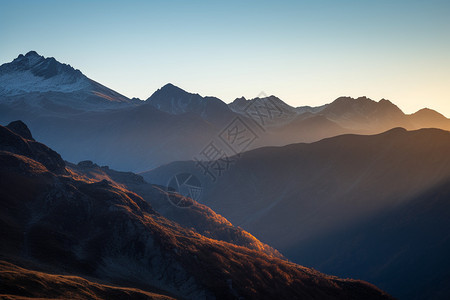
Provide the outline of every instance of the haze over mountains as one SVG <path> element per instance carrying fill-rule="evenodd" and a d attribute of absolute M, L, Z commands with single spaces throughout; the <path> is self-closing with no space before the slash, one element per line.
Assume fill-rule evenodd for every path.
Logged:
<path fill-rule="evenodd" d="M 165 85 L 145 101 L 127 98 L 86 77 L 79 71 L 52 58 L 45 58 L 33 51 L 20 56 L 12 62 L 0 65 L 0 122 L 5 123 L 20 119 L 28 124 L 37 138 L 54 148 L 70 161 L 76 162 L 90 159 L 102 165 L 108 165 L 119 170 L 144 171 L 172 161 L 194 159 L 212 141 L 217 139 L 220 133 L 227 129 L 237 117 L 251 129 L 256 138 L 245 150 L 266 146 L 279 146 L 299 142 L 311 142 L 345 133 L 378 133 L 398 126 L 410 129 L 434 127 L 450 130 L 450 120 L 431 110 L 423 110 L 411 115 L 406 115 L 397 107 L 386 99 L 376 102 L 365 97 L 357 98 L 341 97 L 326 105 L 319 107 L 291 107 L 275 96 L 257 98 L 249 100 L 239 98 L 227 105 L 218 98 L 189 93 L 171 84 Z M 227 155 L 235 154 L 228 149 Z M 220 147 L 226 149 L 227 144 Z"/>
<path fill-rule="evenodd" d="M 424 129 L 413 131 L 397 128 L 378 135 L 344 135 L 309 144 L 294 144 L 282 147 L 268 147 L 245 152 L 239 157 L 233 157 L 235 163 L 215 181 L 210 180 L 197 165 L 196 161 L 176 162 L 143 174 L 147 182 L 164 183 L 174 174 L 185 172 L 194 174 L 203 181 L 204 191 L 201 202 L 277 249 L 292 261 L 344 276 L 357 276 L 374 283 L 402 299 L 445 299 L 449 297 L 448 283 L 450 279 L 448 272 L 450 265 L 447 254 L 450 250 L 448 239 L 450 227 L 450 196 L 448 188 L 450 184 L 450 132 L 437 129 Z"/>
<path fill-rule="evenodd" d="M 33 139 L 28 129 L 22 122 L 18 121 L 6 127 L 0 126 L 0 198 L 3 209 L 0 214 L 0 221 L 3 229 L 0 235 L 0 256 L 2 260 L 0 275 L 2 282 L 0 293 L 6 297 L 48 297 L 52 295 L 88 298 L 97 295 L 101 297 L 140 297 L 146 299 L 161 298 L 165 295 L 188 299 L 224 299 L 247 298 L 270 299 L 278 298 L 339 299 L 359 298 L 372 299 L 391 299 L 388 295 L 365 282 L 339 279 L 286 261 L 252 247 L 238 246 L 206 237 L 165 218 L 155 211 L 146 200 L 116 183 L 95 178 L 92 172 L 84 173 L 81 168 L 73 169 L 67 166 L 58 153 Z M 74 277 L 57 276 L 49 274 L 54 272 L 89 277 L 90 281 Z M 109 286 L 112 284 L 135 287 L 141 290 Z M 116 172 L 116 176 L 129 177 L 133 176 Z M 155 193 L 148 199 L 162 196 Z M 95 283 L 97 281 L 107 282 L 107 285 Z M 69 294 L 74 285 L 78 287 Z"/>
<path fill-rule="evenodd" d="M 450 262 L 448 258 L 450 226 L 450 119 L 427 107 L 411 115 L 405 114 L 390 100 L 374 101 L 366 97 L 340 97 L 326 105 L 293 107 L 274 96 L 261 95 L 253 99 L 239 98 L 228 104 L 215 97 L 190 93 L 170 83 L 157 90 L 146 100 L 130 99 L 90 79 L 74 68 L 32 51 L 0 66 L 0 124 L 11 124 L 0 128 L 0 199 L 4 208 L 0 213 L 2 228 L 0 252 L 1 268 L 9 271 L 0 275 L 8 284 L 8 293 L 18 293 L 15 287 L 21 278 L 9 274 L 22 273 L 26 280 L 53 285 L 55 298 L 66 295 L 67 287 L 82 281 L 79 296 L 137 295 L 143 298 L 237 298 L 386 299 L 388 295 L 365 282 L 338 279 L 295 264 L 299 264 L 345 278 L 358 278 L 375 284 L 400 299 L 450 299 Z M 167 187 L 171 178 L 180 173 L 193 174 L 200 179 L 203 190 L 198 202 L 180 197 L 183 208 L 175 206 L 167 199 Z M 50 273 L 88 276 L 88 280 L 47 275 Z M 17 296 L 45 296 L 47 290 L 32 294 L 22 291 Z"/>

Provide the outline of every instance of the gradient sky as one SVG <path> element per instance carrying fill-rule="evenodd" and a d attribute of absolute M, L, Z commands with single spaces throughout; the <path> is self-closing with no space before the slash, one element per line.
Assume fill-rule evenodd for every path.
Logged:
<path fill-rule="evenodd" d="M 51 56 L 62 62 L 69 63 L 89 77 L 129 97 L 147 98 L 158 88 L 169 82 L 189 91 L 219 97 L 227 103 L 241 96 L 252 98 L 263 92 L 276 95 L 293 106 L 325 104 L 340 96 L 366 96 L 375 100 L 383 98 L 391 100 L 407 113 L 411 113 L 423 107 L 433 108 L 450 117 L 450 1 L 417 0 L 399 1 L 392 0 L 352 1 L 321 0 L 299 1 L 120 1 L 14 1 L 0 0 L 0 63 L 9 62 L 20 54 L 33 50 L 44 56 Z"/>

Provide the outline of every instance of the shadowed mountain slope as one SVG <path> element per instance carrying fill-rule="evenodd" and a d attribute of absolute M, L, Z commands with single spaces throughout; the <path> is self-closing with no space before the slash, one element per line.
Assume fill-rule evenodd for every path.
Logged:
<path fill-rule="evenodd" d="M 213 183 L 193 162 L 176 162 L 142 174 L 146 180 L 161 184 L 174 173 L 190 172 L 203 179 L 205 193 L 201 201 L 237 225 L 252 233 L 259 239 L 274 246 L 290 259 L 326 272 L 336 271 L 343 276 L 358 276 L 376 283 L 395 295 L 402 296 L 416 294 L 426 298 L 434 294 L 440 300 L 439 294 L 448 295 L 441 287 L 424 283 L 423 278 L 435 278 L 435 269 L 423 267 L 434 265 L 434 260 L 442 262 L 444 268 L 448 268 L 448 260 L 443 253 L 449 250 L 446 241 L 450 232 L 448 220 L 448 195 L 444 188 L 450 179 L 450 132 L 436 129 L 424 129 L 413 131 L 397 128 L 381 134 L 370 136 L 346 135 L 334 137 L 310 144 L 295 144 L 283 147 L 268 147 L 246 152 L 239 157 L 234 157 L 234 164 Z M 385 278 L 388 273 L 377 272 L 383 268 L 390 270 L 396 267 L 398 277 L 390 277 L 390 283 Z M 382 255 L 374 245 L 387 245 Z M 366 228 L 368 220 L 373 220 L 367 232 L 359 228 Z M 441 194 L 439 202 L 431 196 L 433 191 L 437 195 Z M 425 208 L 411 210 L 412 203 Z M 429 224 L 421 227 L 414 222 Z M 419 252 L 423 257 L 416 263 Z M 423 245 L 429 245 L 425 252 Z M 414 272 L 421 275 L 410 276 Z M 441 280 L 447 280 L 446 274 Z"/>
<path fill-rule="evenodd" d="M 5 261 L 0 261 L 0 279 L 1 283 L 0 290 L 0 298 L 5 299 L 47 299 L 51 298 L 60 299 L 84 299 L 88 300 L 95 299 L 155 299 L 168 300 L 174 298 L 144 291 L 132 288 L 126 288 L 96 283 L 77 276 L 61 275 L 57 275 L 25 269 Z"/>
<path fill-rule="evenodd" d="M 238 227 L 233 226 L 230 222 L 207 207 L 189 198 L 181 200 L 190 202 L 184 204 L 184 207 L 176 206 L 169 201 L 165 188 L 161 186 L 153 185 L 147 182 L 139 175 L 129 172 L 121 172 L 113 170 L 108 167 L 101 167 L 89 161 L 85 161 L 75 165 L 67 162 L 70 171 L 88 181 L 97 182 L 106 180 L 122 188 L 125 188 L 138 194 L 145 200 L 164 217 L 179 224 L 184 227 L 195 231 L 202 235 L 213 239 L 228 242 L 237 245 L 264 252 L 268 255 L 283 258 L 279 252 L 266 244 L 262 243 L 250 234 Z"/>
<path fill-rule="evenodd" d="M 308 299 L 386 299 L 390 297 L 373 286 L 361 281 L 339 279 L 268 255 L 262 252 L 205 237 L 168 220 L 155 211 L 146 201 L 136 194 L 107 181 L 93 182 L 84 179 L 66 169 L 67 174 L 50 172 L 44 164 L 30 157 L 12 152 L 12 145 L 19 150 L 23 142 L 31 143 L 12 131 L 2 127 L 3 137 L 8 137 L 8 141 L 21 138 L 16 147 L 9 142 L 6 149 L 0 150 L 0 200 L 3 208 L 0 213 L 0 222 L 3 229 L 0 234 L 0 252 L 3 260 L 39 263 L 43 267 L 61 273 L 86 276 L 115 284 L 137 287 L 145 291 L 161 290 L 179 297 L 190 299 L 232 299 L 236 298 L 281 299 L 303 298 Z M 52 278 L 51 282 L 57 284 L 62 278 Z"/>

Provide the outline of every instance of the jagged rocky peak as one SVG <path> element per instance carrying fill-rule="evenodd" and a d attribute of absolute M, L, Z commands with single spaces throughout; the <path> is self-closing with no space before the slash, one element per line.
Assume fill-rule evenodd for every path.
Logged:
<path fill-rule="evenodd" d="M 73 109 L 78 110 L 101 110 L 108 109 L 112 106 L 116 107 L 130 104 L 134 106 L 140 104 L 141 100 L 135 99 L 131 100 L 124 96 L 88 78 L 79 70 L 72 67 L 71 65 L 60 62 L 53 57 L 45 57 L 39 54 L 35 51 L 30 51 L 24 55 L 21 54 L 11 62 L 0 65 L 0 96 L 9 98 L 10 105 L 23 107 L 23 102 L 32 107 L 32 114 L 35 114 L 35 107 L 40 108 L 49 113 L 60 115 L 66 113 L 73 113 Z"/>
<path fill-rule="evenodd" d="M 24 55 L 20 54 L 17 58 L 13 60 L 12 64 L 23 67 L 25 69 L 29 68 L 36 64 L 45 60 L 45 58 L 37 53 L 36 51 L 30 51 Z"/>
<path fill-rule="evenodd" d="M 2 71 L 6 72 L 21 71 L 25 71 L 29 70 L 34 75 L 39 77 L 43 77 L 47 79 L 62 73 L 66 73 L 78 78 L 83 76 L 80 70 L 75 69 L 69 65 L 58 62 L 54 57 L 50 57 L 46 58 L 35 51 L 30 51 L 24 55 L 21 54 L 9 64 L 5 64 L 1 67 Z"/>
<path fill-rule="evenodd" d="M 83 90 L 91 86 L 90 80 L 79 71 L 67 64 L 60 63 L 54 57 L 46 58 L 33 50 L 24 55 L 20 55 L 10 63 L 6 63 L 0 66 L 0 93 L 6 96 L 10 96 L 33 92 L 46 92 L 50 91 L 67 92 Z"/>

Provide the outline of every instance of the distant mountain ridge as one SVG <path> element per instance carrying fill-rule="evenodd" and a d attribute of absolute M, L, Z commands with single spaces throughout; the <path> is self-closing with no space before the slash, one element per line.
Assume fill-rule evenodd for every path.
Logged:
<path fill-rule="evenodd" d="M 189 160 L 199 156 L 205 148 L 213 143 L 222 155 L 235 155 L 235 150 L 231 151 L 229 141 L 224 140 L 225 134 L 244 131 L 251 136 L 251 143 L 242 149 L 247 150 L 268 146 L 281 146 L 302 142 L 313 142 L 326 138 L 348 133 L 365 134 L 379 133 L 395 127 L 403 127 L 410 130 L 433 127 L 450 130 L 450 120 L 431 110 L 423 110 L 411 115 L 406 115 L 397 107 L 386 99 L 377 102 L 365 97 L 356 98 L 340 97 L 331 103 L 317 107 L 292 107 L 275 96 L 262 96 L 252 99 L 239 98 L 228 105 L 218 98 L 188 92 L 172 84 L 168 84 L 157 90 L 145 101 L 130 99 L 88 78 L 79 71 L 52 58 L 46 58 L 32 51 L 25 55 L 21 55 L 12 62 L 0 65 L 0 122 L 7 123 L 19 119 L 25 120 L 37 138 L 63 154 L 68 160 L 76 162 L 89 159 L 116 169 L 141 172 L 172 161 Z"/>
<path fill-rule="evenodd" d="M 274 126 L 284 125 L 297 119 L 305 119 L 311 115 L 322 116 L 344 128 L 349 132 L 362 133 L 378 133 L 396 127 L 403 127 L 410 130 L 422 128 L 437 128 L 450 130 L 450 119 L 435 111 L 430 109 L 423 109 L 411 115 L 404 114 L 403 111 L 390 101 L 383 98 L 378 102 L 364 96 L 355 98 L 345 96 L 339 97 L 330 103 L 316 107 L 305 106 L 297 107 L 293 107 L 287 104 L 280 99 L 274 96 L 262 98 L 256 98 L 249 100 L 243 98 L 238 98 L 228 105 L 234 111 L 241 114 L 246 114 L 255 110 L 258 105 L 264 114 L 264 106 L 270 105 L 272 109 L 279 117 L 275 118 Z"/>
<path fill-rule="evenodd" d="M 239 157 L 233 157 L 235 164 L 215 182 L 211 182 L 196 166 L 196 161 L 175 162 L 142 174 L 147 181 L 163 183 L 175 173 L 191 173 L 203 180 L 204 192 L 202 202 L 228 219 L 233 223 L 249 231 L 262 241 L 274 246 L 290 260 L 317 268 L 324 272 L 332 272 L 345 276 L 357 276 L 375 283 L 401 299 L 448 299 L 450 294 L 447 283 L 450 279 L 448 272 L 450 264 L 447 254 L 450 250 L 448 238 L 450 230 L 450 132 L 434 128 L 409 131 L 402 128 L 395 128 L 377 135 L 361 135 L 347 134 L 329 138 L 311 144 L 301 143 L 278 147 L 265 147 L 245 152 Z"/>
<path fill-rule="evenodd" d="M 378 102 L 372 100 L 366 97 L 360 97 L 355 99 L 350 97 L 340 97 L 325 107 L 320 113 L 335 122 L 346 128 L 360 130 L 375 130 L 382 131 L 397 127 L 403 127 L 409 129 L 417 129 L 412 127 L 413 125 L 406 120 L 406 116 L 398 107 L 388 100 L 382 99 Z"/>
<path fill-rule="evenodd" d="M 151 105 L 160 110 L 168 113 L 176 115 L 188 113 L 193 113 L 198 115 L 208 121 L 216 123 L 218 121 L 231 120 L 232 113 L 228 106 L 224 102 L 217 98 L 213 97 L 203 97 L 198 94 L 189 93 L 180 88 L 169 83 L 164 86 L 153 93 L 146 101 L 146 105 Z"/>

